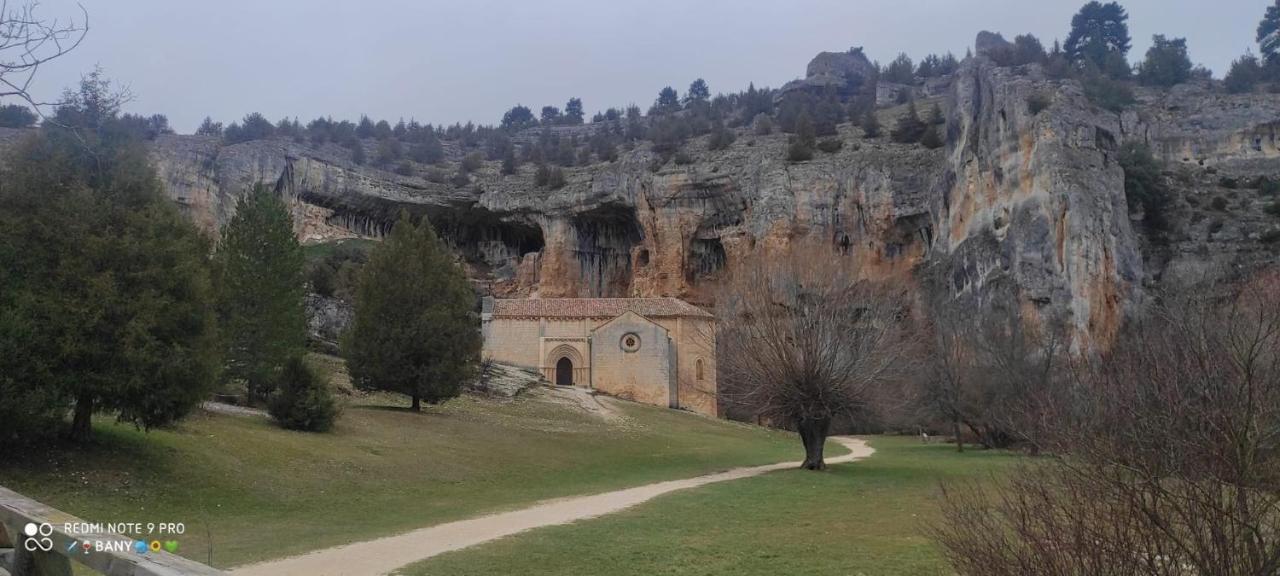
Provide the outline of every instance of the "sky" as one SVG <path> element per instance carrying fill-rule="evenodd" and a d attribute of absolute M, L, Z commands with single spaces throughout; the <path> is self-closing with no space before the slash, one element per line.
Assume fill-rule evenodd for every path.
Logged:
<path fill-rule="evenodd" d="M 126 111 L 165 114 L 179 133 L 191 133 L 206 115 L 228 124 L 255 110 L 273 120 L 295 116 L 304 122 L 319 116 L 357 120 L 362 113 L 376 119 L 495 124 L 513 104 L 562 106 L 569 97 L 581 97 L 589 115 L 608 107 L 634 103 L 647 108 L 663 85 L 683 92 L 692 80 L 704 77 L 713 93 L 739 91 L 749 85 L 777 87 L 803 75 L 807 63 L 816 53 L 862 46 L 870 57 L 885 64 L 903 51 L 917 61 L 927 54 L 951 51 L 961 58 L 980 30 L 999 31 L 1007 38 L 1029 31 L 1048 45 L 1064 37 L 1083 0 L 655 0 L 620 2 L 564 0 L 454 0 L 450 2 L 389 0 L 80 0 L 90 18 L 90 32 L 79 49 L 43 68 L 35 83 L 36 96 L 51 100 L 96 65 L 135 96 Z M 1131 62 L 1141 58 L 1154 34 L 1187 38 L 1192 60 L 1222 75 L 1232 60 L 1255 46 L 1253 32 L 1271 0 L 1122 0 L 1130 15 Z M 75 0 L 42 0 L 38 12 L 46 18 L 80 16 Z"/>

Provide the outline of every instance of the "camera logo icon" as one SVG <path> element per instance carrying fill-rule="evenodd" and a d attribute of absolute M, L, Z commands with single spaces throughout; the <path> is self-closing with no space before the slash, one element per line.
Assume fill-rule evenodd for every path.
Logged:
<path fill-rule="evenodd" d="M 34 524 L 36 523 L 27 523 L 23 529 L 23 533 L 26 537 L 23 544 L 24 549 L 29 552 L 41 551 L 42 552 L 50 552 L 53 548 L 53 542 L 50 537 L 53 531 L 52 525 L 48 523 Z"/>

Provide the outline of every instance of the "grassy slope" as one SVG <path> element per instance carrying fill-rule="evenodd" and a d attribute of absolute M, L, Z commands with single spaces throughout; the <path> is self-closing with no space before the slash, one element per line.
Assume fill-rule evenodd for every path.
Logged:
<path fill-rule="evenodd" d="M 531 575 L 725 575 L 826 574 L 905 575 L 946 573 L 940 553 L 920 530 L 936 516 L 936 489 L 941 479 L 984 478 L 1013 464 L 1017 458 L 1007 453 L 971 451 L 958 455 L 950 445 L 921 445 L 914 438 L 873 438 L 877 453 L 865 461 L 835 466 L 827 473 L 785 471 L 669 495 L 616 515 L 563 526 L 545 528 L 470 549 L 446 554 L 404 570 L 413 576 L 444 574 L 453 576 L 511 574 Z"/>
<path fill-rule="evenodd" d="M 103 419 L 95 424 L 96 446 L 0 457 L 0 484 L 92 521 L 184 522 L 188 529 L 178 553 L 208 562 L 208 530 L 214 538 L 213 564 L 224 567 L 374 537 L 504 509 L 547 498 L 596 492 L 660 480 L 691 476 L 729 467 L 797 459 L 803 454 L 793 436 L 656 408 L 628 405 L 629 424 L 609 425 L 568 406 L 533 400 L 499 403 L 464 397 L 418 415 L 380 405 L 350 406 L 332 435 L 286 432 L 259 418 L 197 413 L 174 429 L 146 433 Z M 404 405 L 401 398 L 373 398 L 365 402 Z"/>

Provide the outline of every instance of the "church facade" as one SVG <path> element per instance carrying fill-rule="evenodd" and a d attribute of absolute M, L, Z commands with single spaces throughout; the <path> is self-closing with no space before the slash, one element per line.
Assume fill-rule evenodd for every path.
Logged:
<path fill-rule="evenodd" d="M 684 409 L 712 416 L 719 416 L 716 380 L 714 318 L 710 313 L 675 298 L 587 298 L 497 299 L 485 298 L 482 310 L 484 356 L 497 362 L 539 370 L 547 380 L 557 385 L 586 387 L 626 399 L 661 406 Z"/>

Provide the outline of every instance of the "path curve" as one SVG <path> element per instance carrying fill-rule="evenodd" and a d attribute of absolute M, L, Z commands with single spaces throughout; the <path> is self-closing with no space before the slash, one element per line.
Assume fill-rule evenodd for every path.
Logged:
<path fill-rule="evenodd" d="M 292 557 L 244 566 L 230 571 L 236 576 L 378 576 L 442 553 L 472 546 L 535 528 L 569 523 L 623 510 L 664 494 L 714 483 L 760 475 L 767 472 L 798 467 L 800 462 L 785 462 L 776 464 L 740 468 L 687 479 L 668 481 L 593 495 L 563 498 L 543 502 L 523 509 L 437 525 L 398 535 L 324 549 Z M 850 450 L 849 454 L 825 459 L 829 465 L 862 460 L 875 451 L 862 440 L 850 437 L 831 437 Z"/>

